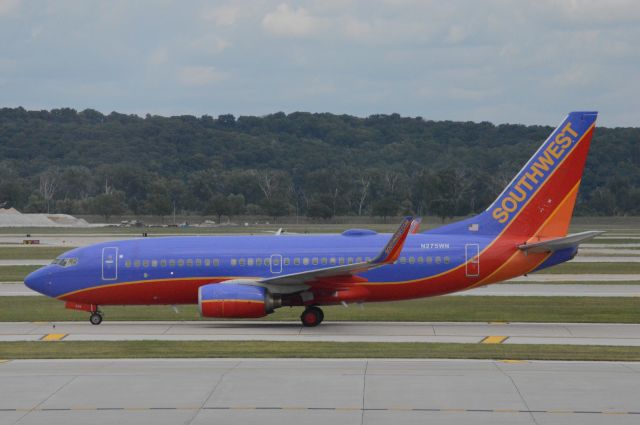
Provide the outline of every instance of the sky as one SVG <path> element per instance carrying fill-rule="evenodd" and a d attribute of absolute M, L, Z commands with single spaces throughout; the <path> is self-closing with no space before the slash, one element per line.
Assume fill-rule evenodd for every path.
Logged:
<path fill-rule="evenodd" d="M 36 110 L 66 107 L 143 115 L 264 115 L 281 111 L 327 112 L 360 116 L 395 113 L 424 119 L 555 125 L 571 110 L 598 110 L 600 126 L 640 126 L 640 1 L 634 0 L 485 0 L 379 0 L 361 1 L 339 0 L 277 1 L 263 0 L 227 1 L 111 0 L 0 0 L 0 107 L 23 107 Z"/>

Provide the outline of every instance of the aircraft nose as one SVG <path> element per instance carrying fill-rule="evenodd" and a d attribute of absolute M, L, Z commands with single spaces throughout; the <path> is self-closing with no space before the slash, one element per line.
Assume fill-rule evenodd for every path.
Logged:
<path fill-rule="evenodd" d="M 35 291 L 46 295 L 45 291 L 46 283 L 49 274 L 47 270 L 47 267 L 43 267 L 27 275 L 24 279 L 24 284 L 29 288 Z"/>

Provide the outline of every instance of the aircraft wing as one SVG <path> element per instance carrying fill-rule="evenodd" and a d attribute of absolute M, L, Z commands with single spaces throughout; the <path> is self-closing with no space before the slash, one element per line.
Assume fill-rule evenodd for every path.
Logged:
<path fill-rule="evenodd" d="M 314 282 L 318 284 L 327 284 L 331 285 L 331 282 L 338 282 L 347 283 L 349 279 L 358 280 L 354 275 L 375 268 L 394 263 L 398 258 L 408 235 L 410 231 L 413 217 L 405 217 L 402 222 L 385 247 L 379 255 L 370 261 L 318 269 L 303 272 L 288 274 L 260 280 L 258 282 L 267 286 L 274 285 L 280 285 L 303 284 L 310 285 Z"/>
<path fill-rule="evenodd" d="M 591 239 L 605 232 L 603 231 L 587 231 L 560 238 L 543 241 L 535 243 L 531 243 L 519 245 L 518 248 L 526 253 L 541 253 L 554 252 L 566 248 L 572 247 Z"/>

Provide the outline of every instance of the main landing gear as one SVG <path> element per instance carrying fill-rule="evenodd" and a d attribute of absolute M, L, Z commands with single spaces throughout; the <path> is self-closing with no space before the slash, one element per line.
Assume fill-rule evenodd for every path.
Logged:
<path fill-rule="evenodd" d="M 311 306 L 306 308 L 300 317 L 303 326 L 308 327 L 314 327 L 319 325 L 323 321 L 324 317 L 324 313 L 319 307 L 315 306 Z"/>
<path fill-rule="evenodd" d="M 92 312 L 90 316 L 90 323 L 93 325 L 98 325 L 102 323 L 103 319 L 102 313 L 99 311 L 94 311 L 96 312 Z"/>

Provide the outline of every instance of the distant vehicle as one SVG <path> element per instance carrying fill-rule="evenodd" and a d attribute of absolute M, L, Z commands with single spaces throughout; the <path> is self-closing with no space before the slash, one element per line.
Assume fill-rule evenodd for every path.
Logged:
<path fill-rule="evenodd" d="M 417 233 L 417 222 L 411 217 L 405 218 L 394 234 L 379 234 L 372 230 L 352 229 L 337 235 L 204 236 L 148 238 L 102 243 L 69 251 L 25 278 L 25 285 L 41 293 L 65 301 L 68 308 L 89 311 L 92 324 L 102 323 L 100 305 L 198 304 L 202 316 L 217 318 L 260 318 L 283 306 L 304 306 L 300 319 L 304 326 L 316 326 L 323 321 L 322 305 L 400 300 L 441 295 L 502 281 L 568 261 L 576 255 L 579 244 L 601 233 L 592 231 L 566 236 L 568 230 L 597 116 L 597 112 L 572 112 L 553 132 L 493 203 L 479 215 L 432 230 Z"/>

